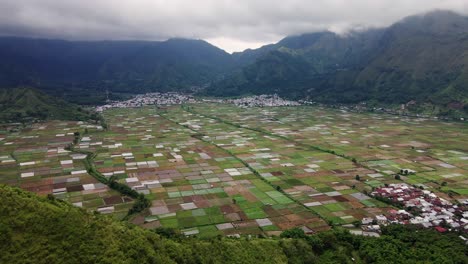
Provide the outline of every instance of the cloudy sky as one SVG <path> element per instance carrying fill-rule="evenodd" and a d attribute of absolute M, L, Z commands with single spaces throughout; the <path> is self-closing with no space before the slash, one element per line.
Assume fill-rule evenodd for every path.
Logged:
<path fill-rule="evenodd" d="M 163 40 L 174 37 L 204 39 L 230 52 L 259 47 L 264 44 L 275 42 L 288 35 L 324 30 L 331 30 L 337 32 L 345 32 L 349 29 L 386 26 L 406 16 L 436 9 L 447 9 L 468 15 L 468 0 L 184 0 L 6 0 L 0 0 L 0 35 L 28 36 L 77 40 L 129 39 L 152 40 Z"/>

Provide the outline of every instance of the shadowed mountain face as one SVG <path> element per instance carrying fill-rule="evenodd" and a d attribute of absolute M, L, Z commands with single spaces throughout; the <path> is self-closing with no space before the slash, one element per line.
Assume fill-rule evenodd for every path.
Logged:
<path fill-rule="evenodd" d="M 201 40 L 173 39 L 161 42 L 121 41 L 84 42 L 17 38 L 0 38 L 0 55 L 3 59 L 0 63 L 0 85 L 4 86 L 27 85 L 49 88 L 55 86 L 85 85 L 89 86 L 106 85 L 117 90 L 136 92 L 155 90 L 187 89 L 193 86 L 202 86 L 232 66 L 232 59 L 229 54 Z"/>
<path fill-rule="evenodd" d="M 275 44 L 230 55 L 206 42 L 198 40 L 174 39 L 162 42 L 116 41 L 92 42 L 73 42 L 54 40 L 41 40 L 14 38 L 0 38 L 0 86 L 12 86 L 24 84 L 38 86 L 61 95 L 85 89 L 102 94 L 105 89 L 115 92 L 179 91 L 201 91 L 203 95 L 232 96 L 247 94 L 277 93 L 288 98 L 303 98 L 326 103 L 355 103 L 363 101 L 375 101 L 389 104 L 404 103 L 414 100 L 439 105 L 455 105 L 459 108 L 466 104 L 468 99 L 468 18 L 448 11 L 436 11 L 422 15 L 409 17 L 387 28 L 348 33 L 342 36 L 331 32 L 320 32 L 288 37 Z"/>
<path fill-rule="evenodd" d="M 333 84 L 342 87 L 349 85 L 346 77 L 354 75 L 356 71 L 369 62 L 377 49 L 378 41 L 383 34 L 383 30 L 371 30 L 360 33 L 351 33 L 346 36 L 340 36 L 331 32 L 320 32 L 285 38 L 276 44 L 252 51 L 244 55 L 235 54 L 247 64 L 240 68 L 228 78 L 214 84 L 207 90 L 207 94 L 234 95 L 246 93 L 278 93 L 283 96 L 295 98 L 302 98 L 306 96 L 316 96 L 322 93 L 331 92 Z"/>
<path fill-rule="evenodd" d="M 408 18 L 390 27 L 381 38 L 378 53 L 358 74 L 355 81 L 355 86 L 360 88 L 369 93 L 370 96 L 379 100 L 396 101 L 403 101 L 409 99 L 427 100 L 446 103 L 453 100 L 466 101 L 468 92 L 467 86 L 468 68 L 468 18 L 448 12 L 436 12 L 424 16 Z"/>
<path fill-rule="evenodd" d="M 455 101 L 467 103 L 468 94 L 468 18 L 449 12 L 437 11 L 424 15 L 407 18 L 385 29 L 355 32 L 342 36 L 329 32 L 316 33 L 286 38 L 262 53 L 260 49 L 255 52 L 256 58 L 247 66 L 238 71 L 229 78 L 216 83 L 210 87 L 207 93 L 236 95 L 249 92 L 254 93 L 276 92 L 284 96 L 289 96 L 298 98 L 307 97 L 312 100 L 333 103 L 337 102 L 352 103 L 368 100 L 375 100 L 387 103 L 404 103 L 411 100 L 428 101 L 437 104 L 448 104 Z"/>

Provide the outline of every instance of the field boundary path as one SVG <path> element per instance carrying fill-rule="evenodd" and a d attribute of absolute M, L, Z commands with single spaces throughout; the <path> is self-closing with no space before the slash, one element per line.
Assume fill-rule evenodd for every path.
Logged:
<path fill-rule="evenodd" d="M 355 158 L 342 153 L 337 153 L 336 151 L 305 143 L 292 139 L 292 138 L 275 134 L 263 129 L 259 128 L 255 128 L 243 126 L 221 118 L 200 113 L 194 110 L 191 106 L 182 105 L 182 109 L 187 112 L 206 118 L 212 119 L 225 124 L 236 127 L 240 129 L 245 129 L 260 133 L 264 135 L 274 137 L 294 143 L 298 145 L 307 149 L 314 150 L 330 154 L 346 159 L 363 168 L 376 172 L 375 170 L 361 163 Z"/>
<path fill-rule="evenodd" d="M 126 216 L 121 220 L 128 220 L 132 216 L 141 212 L 150 207 L 151 201 L 144 196 L 144 194 L 141 194 L 124 184 L 117 182 L 114 177 L 107 178 L 99 172 L 96 168 L 94 164 L 94 160 L 98 154 L 92 151 L 78 150 L 74 148 L 80 142 L 82 138 L 82 133 L 79 134 L 75 134 L 75 140 L 68 146 L 68 150 L 74 153 L 80 154 L 84 154 L 87 156 L 83 161 L 87 172 L 93 177 L 100 182 L 106 185 L 111 189 L 116 191 L 120 193 L 121 195 L 126 196 L 133 198 L 135 202 L 128 212 Z"/>
<path fill-rule="evenodd" d="M 221 150 L 229 155 L 241 163 L 247 168 L 258 178 L 276 190 L 280 192 L 288 198 L 300 206 L 306 209 L 307 211 L 312 213 L 317 216 L 324 221 L 329 225 L 331 225 L 330 221 L 328 221 L 325 217 L 314 211 L 281 189 L 280 186 L 275 185 L 268 181 L 260 175 L 260 173 L 251 166 L 245 161 L 238 157 L 230 151 L 210 141 L 203 138 L 204 134 L 199 131 L 194 130 L 187 125 L 185 125 L 173 120 L 166 116 L 161 112 L 157 113 L 163 118 L 173 123 L 197 133 L 194 137 L 201 141 L 211 145 Z M 243 126 L 239 128 L 244 129 Z M 204 118 L 209 118 L 208 116 Z M 202 116 L 204 115 L 199 115 Z"/>

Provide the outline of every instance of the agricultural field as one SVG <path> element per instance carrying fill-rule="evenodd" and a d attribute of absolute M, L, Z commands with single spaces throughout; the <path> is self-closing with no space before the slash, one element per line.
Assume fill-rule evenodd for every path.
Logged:
<path fill-rule="evenodd" d="M 461 201 L 467 199 L 468 177 L 468 145 L 465 140 L 468 136 L 467 123 L 446 122 L 422 118 L 413 118 L 390 115 L 366 113 L 354 113 L 346 111 L 315 107 L 284 107 L 259 109 L 255 108 L 234 108 L 228 105 L 219 105 L 208 107 L 192 106 L 192 111 L 236 125 L 252 129 L 260 129 L 269 134 L 289 139 L 293 142 L 316 147 L 355 159 L 359 165 L 374 171 L 374 173 L 360 174 L 360 182 L 373 187 L 387 183 L 396 183 L 391 176 L 403 169 L 411 170 L 416 173 L 400 178 L 405 182 L 431 189 L 444 197 L 450 194 Z"/>
<path fill-rule="evenodd" d="M 20 187 L 26 190 L 43 195 L 51 194 L 60 199 L 67 201 L 85 209 L 112 214 L 118 218 L 124 217 L 134 201 L 112 190 L 92 177 L 87 171 L 83 162 L 87 155 L 69 151 L 65 149 L 75 138 L 74 132 L 87 130 L 96 131 L 100 130 L 97 126 L 78 122 L 51 121 L 44 123 L 36 123 L 20 132 L 10 132 L 2 131 L 0 135 L 0 183 Z"/>
<path fill-rule="evenodd" d="M 115 179 L 142 194 L 152 202 L 149 208 L 131 217 L 130 222 L 149 228 L 165 227 L 180 229 L 184 234 L 205 237 L 220 235 L 255 234 L 275 235 L 293 227 L 301 227 L 312 232 L 327 230 L 332 225 L 348 224 L 388 212 L 392 207 L 367 195 L 373 188 L 389 183 L 404 182 L 428 188 L 446 199 L 463 201 L 468 198 L 468 146 L 464 141 L 468 136 L 466 124 L 368 113 L 352 113 L 341 110 L 302 106 L 286 107 L 243 108 L 228 104 L 197 103 L 181 106 L 126 108 L 113 108 L 102 112 L 110 128 L 105 130 L 98 126 L 77 122 L 62 122 L 54 121 L 36 124 L 19 132 L 0 132 L 0 182 L 17 186 L 44 195 L 50 194 L 90 210 L 97 210 L 123 219 L 132 206 L 133 200 L 118 193 L 88 174 L 84 164 L 85 153 L 96 153 L 92 164 L 100 174 L 109 179 Z M 75 139 L 74 132 L 80 132 L 80 139 L 71 152 L 65 148 Z M 402 170 L 415 171 L 396 180 L 394 175 Z"/>
<path fill-rule="evenodd" d="M 92 135 L 89 142 L 82 142 L 78 147 L 98 153 L 95 162 L 97 169 L 106 177 L 116 176 L 119 181 L 146 195 L 153 203 L 147 212 L 134 218 L 132 222 L 149 227 L 168 227 L 181 229 L 185 234 L 197 234 L 210 236 L 220 234 L 226 235 L 247 233 L 252 234 L 266 233 L 270 234 L 296 226 L 305 226 L 319 230 L 324 230 L 329 228 L 326 222 L 317 215 L 278 190 L 256 175 L 237 157 L 211 143 L 205 141 L 199 133 L 180 124 L 175 117 L 180 114 L 189 116 L 177 106 L 166 110 L 159 110 L 155 108 L 129 109 L 115 109 L 105 112 L 105 117 L 111 125 L 110 130 Z"/>

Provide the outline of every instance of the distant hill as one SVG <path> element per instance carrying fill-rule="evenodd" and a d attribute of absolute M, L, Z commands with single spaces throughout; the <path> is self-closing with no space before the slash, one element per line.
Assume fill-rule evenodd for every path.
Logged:
<path fill-rule="evenodd" d="M 22 85 L 40 87 L 61 96 L 68 92 L 75 93 L 77 88 L 96 90 L 103 94 L 107 88 L 115 92 L 145 92 L 152 91 L 187 90 L 205 85 L 210 81 L 231 68 L 233 64 L 231 56 L 222 50 L 202 40 L 172 39 L 163 42 L 139 41 L 73 41 L 38 39 L 10 37 L 0 37 L 0 87 L 11 87 Z"/>
<path fill-rule="evenodd" d="M 468 115 L 468 17 L 447 11 L 435 11 L 429 13 L 408 17 L 386 28 L 351 32 L 341 35 L 326 31 L 287 37 L 277 43 L 230 55 L 222 50 L 202 40 L 172 39 L 165 41 L 71 41 L 0 37 L 0 87 L 12 87 L 23 85 L 38 87 L 54 95 L 82 104 L 93 104 L 105 101 L 107 90 L 114 99 L 129 93 L 139 93 L 153 91 L 169 91 L 198 92 L 203 95 L 234 96 L 249 94 L 277 93 L 284 97 L 307 99 L 328 104 L 369 102 L 395 106 L 411 102 L 421 105 L 433 112 L 446 113 L 454 111 Z"/>
<path fill-rule="evenodd" d="M 211 85 L 205 94 L 224 95 L 238 95 L 250 93 L 258 94 L 274 92 L 286 97 L 303 98 L 326 103 L 356 103 L 364 101 L 374 101 L 389 104 L 406 103 L 413 100 L 460 110 L 468 114 L 468 18 L 449 11 L 436 11 L 426 14 L 409 17 L 387 28 L 369 30 L 362 32 L 351 32 L 342 36 L 331 32 L 321 32 L 288 37 L 275 44 L 242 54 L 235 55 L 248 63 L 228 77 Z"/>
<path fill-rule="evenodd" d="M 250 51 L 242 61 L 247 63 L 227 78 L 213 84 L 206 90 L 206 94 L 225 95 L 238 95 L 248 93 L 260 94 L 265 93 L 277 93 L 283 96 L 293 98 L 303 98 L 308 95 L 312 96 L 321 91 L 330 91 L 329 82 L 333 82 L 334 74 L 349 71 L 353 71 L 370 60 L 369 56 L 374 52 L 377 45 L 376 41 L 382 34 L 382 30 L 370 30 L 363 33 L 352 33 L 347 36 L 343 37 L 331 32 L 320 32 L 288 37 L 273 45 L 263 47 L 256 51 Z"/>
<path fill-rule="evenodd" d="M 468 18 L 448 11 L 438 11 L 423 15 L 410 17 L 393 25 L 386 30 L 379 41 L 378 50 L 376 54 L 372 59 L 358 74 L 353 85 L 377 100 L 391 102 L 406 102 L 410 100 L 426 100 L 436 103 L 447 104 L 451 102 L 459 102 L 468 103 Z"/>
<path fill-rule="evenodd" d="M 81 107 L 64 101 L 46 94 L 40 90 L 24 87 L 19 88 L 7 89 L 0 89 L 0 122 L 19 122 L 28 120 L 39 119 L 43 120 L 47 119 L 68 120 L 82 120 L 97 119 L 98 117 L 92 113 L 85 110 Z"/>
<path fill-rule="evenodd" d="M 249 238 L 233 239 L 220 237 L 207 240 L 188 238 L 168 229 L 148 230 L 98 214 L 91 214 L 82 209 L 57 199 L 52 196 L 40 197 L 17 188 L 0 185 L 0 252 L 0 263 L 7 263 L 157 263 L 346 263 L 467 263 L 467 248 L 456 233 L 440 234 L 433 230 L 426 230 L 414 227 L 392 226 L 383 229 L 384 235 L 380 238 L 353 236 L 343 229 L 338 229 L 307 237 L 300 228 L 285 232 L 281 238 Z"/>

